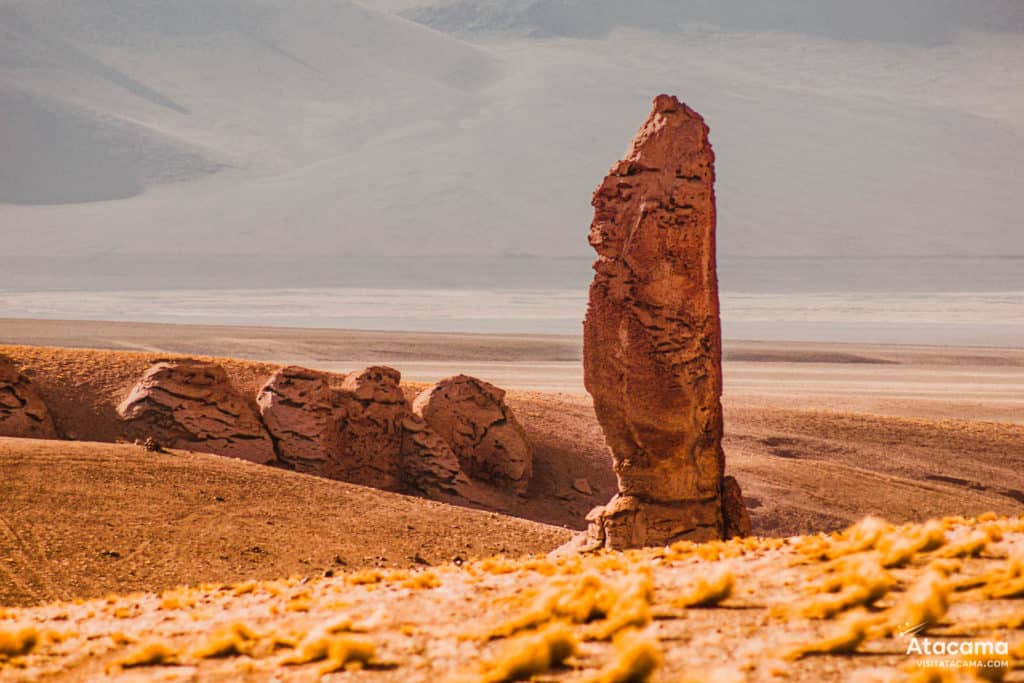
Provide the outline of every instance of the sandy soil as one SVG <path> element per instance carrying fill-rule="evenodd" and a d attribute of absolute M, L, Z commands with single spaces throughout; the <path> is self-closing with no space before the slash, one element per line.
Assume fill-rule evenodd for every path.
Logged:
<path fill-rule="evenodd" d="M 896 529 L 869 519 L 841 536 L 760 539 L 555 559 L 491 560 L 410 571 L 346 572 L 322 579 L 219 584 L 0 612 L 0 637 L 11 657 L 0 656 L 0 680 L 235 681 L 361 681 L 498 683 L 515 680 L 603 683 L 705 681 L 944 681 L 940 660 L 957 663 L 962 680 L 1024 680 L 1024 638 L 1019 600 L 1024 593 L 1024 518 L 947 521 Z M 910 626 L 918 641 L 946 644 L 971 639 L 1005 645 L 1005 654 L 941 658 L 911 654 Z"/>
<path fill-rule="evenodd" d="M 726 467 L 741 480 L 757 534 L 774 536 L 837 530 L 871 512 L 901 523 L 949 514 L 975 515 L 988 511 L 1018 515 L 1024 504 L 1024 423 L 990 421 L 1002 408 L 993 400 L 975 401 L 973 410 L 961 413 L 961 404 L 947 397 L 909 398 L 909 417 L 856 412 L 836 394 L 802 395 L 799 401 L 766 382 L 760 393 L 726 397 Z M 57 580 L 12 583 L 1 601 L 27 603 L 41 600 L 165 586 L 157 570 L 140 579 L 124 571 L 125 564 L 97 560 L 88 553 L 104 552 L 80 541 L 83 534 L 112 538 L 89 510 L 111 504 L 151 522 L 127 541 L 135 563 L 158 563 L 169 546 L 144 539 L 146 529 L 154 539 L 179 534 L 174 515 L 160 516 L 161 499 L 146 499 L 148 488 L 96 486 L 106 468 L 127 468 L 125 476 L 159 478 L 170 474 L 145 474 L 145 468 L 159 463 L 128 446 L 111 449 L 56 443 L 9 442 L 0 447 L 0 510 L 9 528 L 0 538 L 0 554 L 12 574 L 28 576 L 38 560 L 58 569 Z M 51 323 L 6 325 L 0 326 L 0 338 L 23 338 L 35 331 L 43 341 L 109 346 L 116 336 L 122 346 L 148 346 L 141 337 L 163 335 L 174 351 L 240 351 L 268 356 L 281 350 L 260 339 L 277 339 L 289 358 L 322 367 L 345 355 L 354 343 L 370 363 L 401 350 L 410 359 L 420 351 L 448 359 L 460 352 L 478 360 L 508 355 L 527 374 L 531 363 L 569 352 L 566 339 L 456 335 L 441 340 L 420 334 L 314 332 L 84 323 L 61 329 Z M 496 494 L 484 503 L 490 510 L 543 524 L 580 529 L 588 509 L 610 498 L 616 485 L 602 436 L 586 394 L 512 390 L 508 396 L 535 449 L 535 477 L 527 498 Z M 170 353 L 90 351 L 22 346 L 0 348 L 25 366 L 56 416 L 63 437 L 115 442 L 121 431 L 113 408 L 149 363 Z M 1024 353 L 1010 350 L 747 344 L 732 345 L 730 353 L 743 359 L 726 362 L 727 385 L 733 368 L 747 364 L 785 377 L 806 368 L 852 392 L 860 385 L 846 373 L 851 368 L 868 368 L 884 379 L 887 373 L 928 372 L 937 368 L 983 367 L 1013 374 Z M 217 535 L 198 539 L 190 555 L 179 557 L 180 573 L 169 572 L 165 581 L 236 580 L 251 566 L 230 564 L 236 575 L 214 574 Z M 287 545 L 297 535 L 285 533 L 273 558 L 260 557 L 250 565 L 263 577 L 326 569 L 327 556 L 305 557 L 303 541 Z M 351 535 L 349 566 L 400 565 L 416 553 L 381 553 L 379 534 Z M 220 359 L 238 388 L 251 397 L 276 363 Z M 465 547 L 466 534 L 441 545 L 431 563 L 459 555 L 479 557 L 493 551 L 492 544 Z M 543 526 L 522 527 L 521 549 L 538 549 L 541 537 L 553 548 L 565 534 Z M 19 549 L 17 538 L 33 538 L 45 527 L 47 543 L 26 554 Z M 426 542 L 438 536 L 429 514 L 409 543 Z M 71 587 L 82 580 L 76 565 L 87 562 L 89 579 L 68 592 L 53 592 L 53 583 Z M 47 507 L 49 481 L 59 479 L 66 493 Z M 240 549 L 261 545 L 260 537 L 247 533 L 238 539 Z M 248 466 L 215 459 L 215 466 L 248 474 Z M 594 492 L 588 496 L 571 487 L 578 478 L 586 478 Z M 194 486 L 170 476 L 167 491 Z M 311 356 L 304 356 L 289 345 L 303 338 Z M 855 409 L 870 400 L 862 394 L 848 393 Z M 291 509 L 287 501 L 267 502 L 267 509 Z M 448 509 L 449 520 L 471 512 L 458 507 Z M 302 528 L 307 516 L 296 515 L 288 528 Z M 69 458 L 72 448 L 84 448 L 89 457 Z M 405 385 L 410 397 L 424 386 L 413 382 Z M 261 470 L 260 477 L 281 477 L 288 473 Z M 74 559 L 67 558 L 75 544 L 82 545 Z M 905 405 L 888 400 L 887 407 L 894 411 Z M 343 484 L 316 481 L 317 486 L 339 487 Z M 73 468 L 92 468 L 88 477 Z M 408 361 L 394 362 L 403 371 Z"/>
<path fill-rule="evenodd" d="M 495 554 L 519 555 L 547 551 L 571 537 L 566 530 L 486 512 L 466 509 L 216 456 L 178 451 L 151 453 L 136 445 L 13 439 L 0 440 L 0 606 L 170 588 L 207 581 L 239 581 L 249 578 L 267 579 L 368 567 L 413 567 Z"/>

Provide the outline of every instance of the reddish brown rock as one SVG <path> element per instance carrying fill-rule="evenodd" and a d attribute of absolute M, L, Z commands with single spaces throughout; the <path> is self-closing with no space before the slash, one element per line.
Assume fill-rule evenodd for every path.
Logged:
<path fill-rule="evenodd" d="M 409 412 L 402 422 L 403 431 L 401 457 L 401 476 L 405 489 L 433 496 L 439 494 L 448 494 L 466 497 L 469 493 L 469 480 L 461 469 L 458 459 L 448 444 L 419 416 Z"/>
<path fill-rule="evenodd" d="M 594 508 L 587 516 L 588 525 L 587 536 L 594 542 L 590 548 L 600 547 L 617 549 L 664 545 L 673 540 L 712 540 L 722 537 L 719 532 L 712 536 L 694 534 L 694 529 L 720 528 L 722 513 L 718 498 L 691 502 L 685 505 L 674 503 L 665 504 L 632 496 L 617 494 L 608 504 Z"/>
<path fill-rule="evenodd" d="M 468 481 L 450 447 L 422 418 L 414 415 L 400 387 L 400 373 L 391 367 L 376 366 L 348 375 L 338 389 L 333 388 L 326 373 L 290 365 L 275 372 L 260 391 L 257 400 L 265 423 L 276 444 L 279 460 L 299 471 L 380 488 L 420 493 L 430 496 L 463 494 Z"/>
<path fill-rule="evenodd" d="M 445 378 L 420 394 L 413 403 L 413 412 L 422 417 L 451 447 L 457 457 L 463 471 L 473 478 L 523 494 L 527 491 L 532 473 L 532 453 L 523 431 L 506 402 L 504 391 L 484 381 L 464 375 Z"/>
<path fill-rule="evenodd" d="M 258 394 L 257 400 L 264 423 L 275 443 L 279 461 L 301 473 L 324 474 L 340 456 L 340 418 L 336 391 L 329 386 L 328 377 L 325 373 L 296 366 L 288 366 L 277 370 L 267 381 Z"/>
<path fill-rule="evenodd" d="M 0 436 L 12 437 L 53 439 L 57 437 L 56 429 L 48 409 L 29 380 L 9 358 L 0 355 Z"/>
<path fill-rule="evenodd" d="M 594 217 L 588 239 L 598 254 L 584 327 L 584 377 L 613 458 L 620 491 L 610 503 L 590 513 L 592 543 L 612 548 L 658 545 L 680 540 L 721 539 L 725 533 L 721 496 L 723 482 L 721 342 L 715 244 L 714 156 L 708 140 L 708 128 L 697 113 L 673 97 L 661 95 L 654 100 L 653 110 L 633 141 L 625 159 L 616 163 L 593 195 Z"/>
<path fill-rule="evenodd" d="M 743 500 L 741 489 L 736 479 L 732 476 L 726 476 L 723 481 L 722 492 L 722 504 L 724 528 L 724 538 L 729 539 L 735 537 L 744 537 L 752 534 L 752 526 L 748 510 Z"/>
<path fill-rule="evenodd" d="M 584 495 L 590 496 L 594 494 L 593 488 L 592 488 L 588 479 L 586 478 L 578 478 L 573 481 L 572 488 L 576 491 Z"/>
<path fill-rule="evenodd" d="M 400 387 L 400 372 L 387 366 L 373 366 L 347 376 L 341 390 L 340 452 L 338 459 L 338 474 L 345 480 L 386 489 L 411 491 L 432 495 L 440 493 L 462 495 L 468 482 L 452 449 L 423 419 L 413 413 Z"/>
<path fill-rule="evenodd" d="M 384 366 L 374 366 L 346 376 L 339 397 L 339 452 L 335 460 L 327 468 L 325 474 L 330 477 L 387 490 L 399 490 L 402 486 L 401 469 L 403 430 L 403 421 L 408 412 L 408 404 L 399 386 L 400 372 Z"/>
<path fill-rule="evenodd" d="M 133 436 L 143 439 L 149 437 L 166 447 L 193 450 L 228 456 L 263 464 L 275 460 L 273 445 L 257 414 L 231 384 L 223 367 L 217 364 L 189 359 L 161 362 L 150 367 L 117 409 L 119 415 L 130 424 L 129 430 Z"/>

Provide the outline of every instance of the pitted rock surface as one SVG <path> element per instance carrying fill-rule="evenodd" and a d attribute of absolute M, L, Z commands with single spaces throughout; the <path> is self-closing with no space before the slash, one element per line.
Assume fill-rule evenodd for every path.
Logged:
<path fill-rule="evenodd" d="M 469 479 L 462 470 L 458 459 L 448 444 L 419 416 L 409 411 L 402 423 L 403 433 L 401 463 L 402 481 L 405 489 L 431 495 L 439 493 L 461 496 L 468 496 Z"/>
<path fill-rule="evenodd" d="M 152 437 L 165 447 L 202 451 L 264 464 L 275 460 L 273 445 L 257 414 L 231 384 L 223 367 L 214 363 L 188 359 L 160 362 L 149 368 L 116 410 L 128 424 L 133 436 L 142 439 Z"/>
<path fill-rule="evenodd" d="M 592 540 L 612 549 L 724 537 L 721 499 L 723 482 L 721 341 L 715 243 L 714 156 L 702 117 L 672 96 L 656 97 L 652 112 L 635 137 L 625 158 L 615 164 L 593 195 L 594 217 L 588 238 L 597 253 L 584 328 L 584 379 L 612 454 L 619 494 L 607 505 L 590 513 Z"/>
<path fill-rule="evenodd" d="M 464 375 L 445 378 L 421 393 L 413 403 L 413 412 L 422 417 L 451 447 L 457 457 L 463 471 L 473 478 L 522 494 L 526 494 L 532 474 L 532 453 L 524 432 L 505 400 L 504 391 L 484 381 Z"/>
<path fill-rule="evenodd" d="M 288 366 L 277 370 L 260 390 L 257 400 L 264 423 L 276 445 L 278 457 L 282 463 L 298 471 L 313 474 L 323 474 L 340 455 L 340 418 L 336 391 L 329 386 L 328 377 L 325 373 L 296 366 Z"/>
<path fill-rule="evenodd" d="M 333 387 L 326 373 L 290 365 L 275 372 L 258 394 L 257 401 L 265 423 L 276 444 L 278 455 L 283 464 L 303 472 L 390 490 L 400 490 L 428 495 L 463 495 L 469 482 L 450 447 L 420 418 L 413 413 L 400 387 L 400 372 L 385 366 L 374 366 L 346 376 L 339 389 Z"/>
<path fill-rule="evenodd" d="M 339 394 L 339 452 L 333 462 L 328 465 L 325 474 L 330 477 L 387 490 L 399 490 L 402 486 L 401 467 L 404 417 L 409 413 L 408 404 L 399 385 L 400 371 L 384 366 L 373 366 L 346 376 Z"/>
<path fill-rule="evenodd" d="M 587 516 L 588 526 L 587 536 L 598 541 L 595 547 L 614 548 L 634 548 L 663 545 L 666 539 L 700 541 L 718 539 L 720 535 L 708 536 L 704 529 L 715 528 L 721 523 L 722 511 L 718 500 L 690 501 L 679 504 L 664 504 L 618 494 L 606 505 L 594 508 Z"/>
<path fill-rule="evenodd" d="M 19 369 L 13 361 L 5 356 L 0 356 L 0 436 L 26 438 L 36 438 L 53 439 L 58 437 L 49 411 L 30 381 Z"/>
<path fill-rule="evenodd" d="M 722 492 L 722 502 L 724 529 L 724 535 L 726 539 L 749 536 L 752 534 L 752 525 L 748 510 L 744 501 L 739 483 L 733 476 L 726 476 L 723 481 Z"/>

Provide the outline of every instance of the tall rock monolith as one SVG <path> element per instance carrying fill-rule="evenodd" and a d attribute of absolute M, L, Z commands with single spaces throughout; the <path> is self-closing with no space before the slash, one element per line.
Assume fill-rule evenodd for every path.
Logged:
<path fill-rule="evenodd" d="M 680 540 L 702 541 L 721 538 L 738 524 L 723 518 L 723 489 L 721 333 L 716 269 L 714 171 L 714 156 L 703 117 L 673 97 L 660 94 L 624 159 L 615 164 L 593 195 L 594 216 L 588 240 L 597 253 L 584 328 L 584 378 L 614 461 L 619 493 L 608 503 L 591 511 L 586 542 L 592 547 L 623 548 L 665 544 Z"/>

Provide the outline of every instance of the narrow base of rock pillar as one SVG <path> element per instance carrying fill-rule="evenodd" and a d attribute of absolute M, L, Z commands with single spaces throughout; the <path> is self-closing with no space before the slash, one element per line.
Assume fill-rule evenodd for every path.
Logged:
<path fill-rule="evenodd" d="M 750 517 L 743 500 L 739 484 L 733 476 L 726 476 L 723 481 L 721 497 L 670 505 L 644 501 L 638 497 L 617 495 L 606 505 L 594 508 L 587 516 L 588 529 L 553 552 L 553 556 L 597 551 L 602 549 L 615 550 L 666 545 L 679 541 L 703 542 L 749 536 L 752 532 Z"/>
<path fill-rule="evenodd" d="M 724 529 L 724 539 L 730 539 L 736 537 L 744 537 L 752 535 L 752 527 L 749 513 L 743 500 L 739 484 L 733 476 L 726 476 L 723 481 L 722 488 L 722 506 Z"/>
<path fill-rule="evenodd" d="M 619 550 L 652 546 L 661 546 L 684 540 L 699 542 L 723 539 L 723 523 L 721 500 L 717 497 L 704 500 L 668 504 L 645 501 L 637 497 L 616 495 L 608 504 L 594 508 L 587 516 L 589 524 L 588 529 L 581 537 L 570 542 L 564 549 L 584 552 L 602 549 Z"/>

